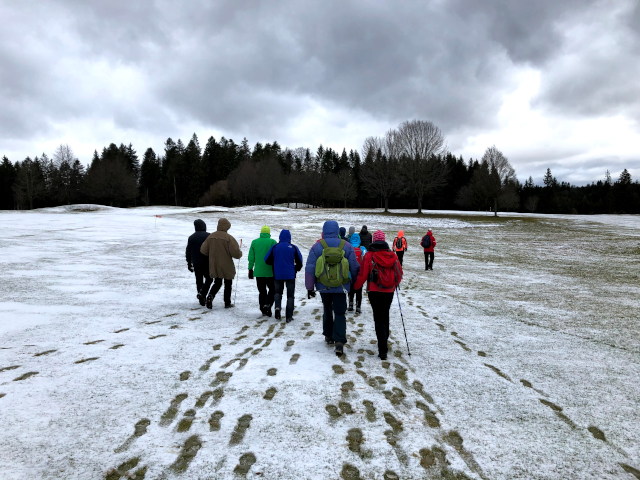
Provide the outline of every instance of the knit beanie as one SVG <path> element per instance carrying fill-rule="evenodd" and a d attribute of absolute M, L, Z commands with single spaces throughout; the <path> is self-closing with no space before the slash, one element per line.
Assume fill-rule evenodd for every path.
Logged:
<path fill-rule="evenodd" d="M 266 233 L 270 234 L 270 227 L 265 225 L 261 228 L 260 233 Z"/>
<path fill-rule="evenodd" d="M 373 237 L 372 237 L 374 242 L 379 241 L 385 241 L 385 233 L 380 230 L 378 230 L 373 233 Z"/>

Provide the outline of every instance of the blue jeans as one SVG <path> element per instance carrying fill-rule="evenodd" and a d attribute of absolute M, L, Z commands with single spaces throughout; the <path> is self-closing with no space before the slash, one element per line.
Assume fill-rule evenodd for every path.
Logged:
<path fill-rule="evenodd" d="M 286 305 L 285 318 L 292 318 L 293 314 L 294 306 L 295 284 L 295 279 L 291 279 L 287 280 L 274 280 L 275 287 L 275 291 L 274 300 L 275 309 L 281 309 L 282 296 L 284 288 L 286 284 L 287 296 L 287 301 Z"/>
<path fill-rule="evenodd" d="M 346 320 L 347 298 L 346 293 L 321 293 L 321 296 L 324 309 L 323 316 L 323 335 L 332 339 L 337 343 L 347 344 L 346 333 Z"/>

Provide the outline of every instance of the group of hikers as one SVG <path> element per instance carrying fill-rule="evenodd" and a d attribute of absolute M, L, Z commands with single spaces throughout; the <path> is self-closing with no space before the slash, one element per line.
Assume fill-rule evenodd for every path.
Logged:
<path fill-rule="evenodd" d="M 320 239 L 310 248 L 305 267 L 305 286 L 309 300 L 320 293 L 323 306 L 323 333 L 326 343 L 334 346 L 336 355 L 343 356 L 346 339 L 346 311 L 355 311 L 359 315 L 362 311 L 362 291 L 365 284 L 374 322 L 380 360 L 386 360 L 389 334 L 389 312 L 392 301 L 403 275 L 402 262 L 409 245 L 401 229 L 389 247 L 384 232 L 376 230 L 372 235 L 364 225 L 358 234 L 352 226 L 348 231 L 336 221 L 328 220 L 323 225 Z M 251 242 L 248 255 L 248 279 L 255 279 L 258 292 L 258 306 L 263 315 L 279 320 L 283 317 L 282 299 L 286 286 L 286 302 L 284 316 L 286 323 L 293 321 L 296 272 L 301 271 L 304 263 L 300 250 L 292 241 L 291 232 L 285 229 L 280 232 L 278 242 L 271 237 L 270 226 L 261 227 L 259 237 Z M 214 298 L 224 283 L 223 299 L 225 308 L 231 308 L 232 281 L 236 273 L 234 260 L 242 257 L 241 245 L 228 232 L 232 224 L 225 217 L 218 220 L 217 231 L 208 234 L 204 220 L 194 220 L 195 232 L 187 239 L 186 258 L 188 269 L 195 274 L 198 301 L 211 310 Z M 430 228 L 420 241 L 425 256 L 425 270 L 432 270 L 436 241 Z"/>

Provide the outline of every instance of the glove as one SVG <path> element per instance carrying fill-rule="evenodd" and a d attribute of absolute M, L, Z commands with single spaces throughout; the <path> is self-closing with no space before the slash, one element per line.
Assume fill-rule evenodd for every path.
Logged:
<path fill-rule="evenodd" d="M 190 263 L 188 263 L 188 269 L 190 272 L 194 272 L 194 268 L 192 264 Z"/>
<path fill-rule="evenodd" d="M 248 270 L 248 277 L 249 279 L 253 279 L 254 278 L 254 274 L 252 269 Z"/>
<path fill-rule="evenodd" d="M 308 299 L 313 298 L 311 297 L 316 297 L 316 292 L 313 290 L 308 290 Z"/>

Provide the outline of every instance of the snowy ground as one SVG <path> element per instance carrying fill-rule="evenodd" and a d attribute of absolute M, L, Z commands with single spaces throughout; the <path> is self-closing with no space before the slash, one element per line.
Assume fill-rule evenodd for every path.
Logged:
<path fill-rule="evenodd" d="M 214 209 L 142 208 L 125 210 L 108 208 L 64 208 L 0 213 L 0 473 L 1 479 L 115 479 L 120 478 L 263 479 L 627 479 L 640 478 L 640 216 L 572 217 L 431 212 L 421 217 L 407 212 L 300 210 L 281 208 Z M 281 228 L 290 228 L 305 257 L 327 218 L 346 226 L 382 228 L 390 238 L 402 227 L 410 240 L 400 301 L 411 357 L 408 353 L 397 300 L 392 307 L 392 343 L 389 362 L 379 361 L 368 303 L 361 316 L 348 315 L 348 346 L 341 360 L 323 343 L 320 298 L 307 300 L 302 275 L 298 277 L 296 319 L 290 324 L 259 316 L 256 285 L 246 277 L 247 245 L 267 223 L 276 239 Z M 225 310 L 220 293 L 211 310 L 198 306 L 192 274 L 185 268 L 184 249 L 195 218 L 204 218 L 211 232 L 222 215 L 232 222 L 231 234 L 244 243 L 234 309 Z M 425 273 L 418 238 L 431 226 L 438 241 L 434 270 Z"/>

